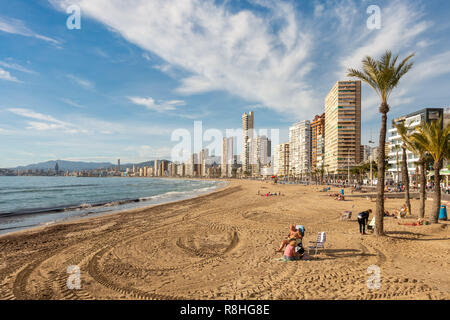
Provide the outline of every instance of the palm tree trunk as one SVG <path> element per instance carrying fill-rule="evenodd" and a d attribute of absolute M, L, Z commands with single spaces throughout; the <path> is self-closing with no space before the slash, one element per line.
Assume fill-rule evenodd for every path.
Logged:
<path fill-rule="evenodd" d="M 385 173 L 385 147 L 386 135 L 387 113 L 389 109 L 388 104 L 382 104 L 380 108 L 382 115 L 379 143 L 378 158 L 378 174 L 377 193 L 377 197 L 375 215 L 375 233 L 378 237 L 384 235 L 384 227 L 383 223 L 384 211 L 384 195 Z"/>
<path fill-rule="evenodd" d="M 426 190 L 426 180 L 425 163 L 423 159 L 420 159 L 420 207 L 419 216 L 420 218 L 424 218 L 425 212 Z"/>
<path fill-rule="evenodd" d="M 403 151 L 402 156 L 402 179 L 405 186 L 405 200 L 408 210 L 408 211 L 411 216 L 411 207 L 410 198 L 409 179 L 408 168 L 407 159 L 406 148 L 402 147 Z"/>
<path fill-rule="evenodd" d="M 438 219 L 440 210 L 441 199 L 440 176 L 440 166 L 441 168 L 440 162 L 435 162 L 434 167 L 434 179 L 435 189 L 433 205 L 431 220 L 432 223 L 438 223 Z"/>

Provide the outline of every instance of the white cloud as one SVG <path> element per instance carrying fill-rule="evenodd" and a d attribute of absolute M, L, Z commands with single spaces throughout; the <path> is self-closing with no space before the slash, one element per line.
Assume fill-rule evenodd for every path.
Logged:
<path fill-rule="evenodd" d="M 177 91 L 184 94 L 193 94 L 215 90 L 223 90 L 253 102 L 259 102 L 280 112 L 289 111 L 298 114 L 320 104 L 313 94 L 310 84 L 305 78 L 312 66 L 307 59 L 313 44 L 307 29 L 299 21 L 292 4 L 272 1 L 262 3 L 270 9 L 273 15 L 261 15 L 245 10 L 234 13 L 227 10 L 225 6 L 217 5 L 212 1 L 187 0 L 182 2 L 178 1 L 157 0 L 153 1 L 135 0 L 131 6 L 129 2 L 118 0 L 78 0 L 73 2 L 81 6 L 84 14 L 91 16 L 119 33 L 129 41 L 161 57 L 170 65 L 189 71 L 191 75 L 183 79 Z M 50 1 L 63 9 L 69 2 L 62 0 Z M 152 109 L 151 101 L 147 101 Z"/>
<path fill-rule="evenodd" d="M 86 80 L 74 75 L 70 74 L 68 74 L 67 77 L 79 85 L 87 89 L 93 89 L 94 85 L 94 83 L 90 81 Z"/>
<path fill-rule="evenodd" d="M 122 122 L 110 122 L 89 117 L 73 115 L 69 116 L 70 120 L 62 121 L 50 115 L 39 113 L 29 109 L 19 108 L 11 108 L 6 110 L 8 111 L 22 117 L 27 118 L 32 120 L 26 122 L 27 126 L 25 129 L 33 131 L 40 131 L 61 132 L 69 134 L 86 134 L 95 135 L 99 134 L 104 135 L 120 134 L 127 135 L 131 133 L 138 135 L 147 135 L 152 136 L 170 135 L 172 129 L 166 126 L 159 126 L 155 125 L 149 126 L 142 126 L 135 124 L 125 124 Z M 177 101 L 172 102 L 176 103 Z"/>
<path fill-rule="evenodd" d="M 145 106 L 147 109 L 159 112 L 171 111 L 176 110 L 178 106 L 183 106 L 187 104 L 184 101 L 180 100 L 172 100 L 168 101 L 160 100 L 157 103 L 154 99 L 150 97 L 145 98 L 141 97 L 129 97 L 129 100 L 135 104 Z"/>
<path fill-rule="evenodd" d="M 0 69 L 0 80 L 4 80 L 8 81 L 15 82 L 19 83 L 20 81 L 15 77 L 10 74 L 11 73 L 1 68 Z"/>
<path fill-rule="evenodd" d="M 134 155 L 133 162 L 139 162 L 158 159 L 171 159 L 171 154 L 172 148 L 168 147 L 157 147 L 146 145 L 142 145 L 138 146 L 130 146 L 125 149 L 130 156 Z"/>
<path fill-rule="evenodd" d="M 314 18 L 298 10 L 298 6 L 289 1 L 253 0 L 249 1 L 264 8 L 254 12 L 245 9 L 230 11 L 226 2 L 222 5 L 212 0 L 187 0 L 182 2 L 173 0 L 133 0 L 131 6 L 129 1 L 114 0 L 49 0 L 62 11 L 68 3 L 78 3 L 85 14 L 95 19 L 121 35 L 130 42 L 162 58 L 164 63 L 153 67 L 170 74 L 177 70 L 184 70 L 178 76 L 180 84 L 175 92 L 188 95 L 219 90 L 239 96 L 252 104 L 260 105 L 290 116 L 303 119 L 323 110 L 323 99 L 327 92 L 320 92 L 323 84 L 345 79 L 347 67 L 359 68 L 365 55 L 379 57 L 387 48 L 400 53 L 401 57 L 429 44 L 426 33 L 433 23 L 426 21 L 421 3 L 402 0 L 394 0 L 381 7 L 382 29 L 370 31 L 365 24 L 368 16 L 366 10 L 370 3 L 351 0 L 313 2 Z M 171 106 L 149 98 L 138 98 L 135 102 L 152 110 L 174 110 Z M 377 109 L 377 101 L 364 89 L 363 117 Z M 393 96 L 399 104 L 409 102 L 411 91 L 397 91 Z"/>
<path fill-rule="evenodd" d="M 152 60 L 148 54 L 149 53 L 144 53 L 143 52 L 142 57 L 148 61 L 151 61 Z"/>
<path fill-rule="evenodd" d="M 341 69 L 338 73 L 342 76 L 348 68 L 360 68 L 362 59 L 366 56 L 379 57 L 389 48 L 394 52 L 402 52 L 409 53 L 413 52 L 413 46 L 417 37 L 422 34 L 431 26 L 430 22 L 421 20 L 422 14 L 418 8 L 408 2 L 400 1 L 394 1 L 390 6 L 383 8 L 381 13 L 382 21 L 382 28 L 378 30 L 376 29 L 369 32 L 367 28 L 362 28 L 360 34 L 352 35 L 357 39 L 361 39 L 360 43 L 358 41 L 351 43 L 347 46 L 349 54 L 343 56 L 340 60 Z"/>
<path fill-rule="evenodd" d="M 78 108 L 82 108 L 84 109 L 85 107 L 69 99 L 63 98 L 60 99 L 60 100 L 65 103 L 74 107 Z"/>
<path fill-rule="evenodd" d="M 32 74 L 36 74 L 36 72 L 28 69 L 18 64 L 14 63 L 9 63 L 4 61 L 0 61 L 0 67 L 4 67 L 5 68 L 14 70 L 26 73 Z"/>
<path fill-rule="evenodd" d="M 54 45 L 59 45 L 60 42 L 52 38 L 45 36 L 39 34 L 34 32 L 27 28 L 23 21 L 16 19 L 4 17 L 0 16 L 0 31 L 8 33 L 20 35 L 28 37 L 33 37 L 50 43 Z"/>
<path fill-rule="evenodd" d="M 433 55 L 430 57 L 426 57 L 423 61 L 416 64 L 412 70 L 409 78 L 410 82 L 419 82 L 432 77 L 436 77 L 441 75 L 450 73 L 450 51 L 445 52 Z"/>

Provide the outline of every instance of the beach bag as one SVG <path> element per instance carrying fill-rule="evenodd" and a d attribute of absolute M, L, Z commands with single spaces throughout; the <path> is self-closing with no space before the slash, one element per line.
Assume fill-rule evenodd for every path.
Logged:
<path fill-rule="evenodd" d="M 305 251 L 302 244 L 302 239 L 297 239 L 297 243 L 295 249 L 295 251 L 299 254 L 303 254 Z"/>

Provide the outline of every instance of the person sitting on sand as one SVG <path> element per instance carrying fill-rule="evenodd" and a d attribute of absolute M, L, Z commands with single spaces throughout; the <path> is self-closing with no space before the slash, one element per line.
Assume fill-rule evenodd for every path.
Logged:
<path fill-rule="evenodd" d="M 300 254 L 295 251 L 296 243 L 296 242 L 297 241 L 293 240 L 289 242 L 283 254 L 283 258 L 287 261 L 291 261 L 300 260 L 301 256 Z"/>
<path fill-rule="evenodd" d="M 391 215 L 391 212 L 390 214 L 388 210 L 384 210 L 384 216 L 387 217 L 395 217 L 395 215 L 393 212 Z"/>
<path fill-rule="evenodd" d="M 394 214 L 398 219 L 403 218 L 406 216 L 408 209 L 406 204 L 403 204 L 400 210 L 394 210 Z"/>
<path fill-rule="evenodd" d="M 296 228 L 294 224 L 292 224 L 289 226 L 290 230 L 289 234 L 286 240 L 283 240 L 280 246 L 280 248 L 276 251 L 278 252 L 282 252 L 284 246 L 288 244 L 290 243 L 288 242 L 295 241 L 296 243 L 296 244 L 301 242 L 303 237 L 299 230 Z"/>
<path fill-rule="evenodd" d="M 344 201 L 345 199 L 345 198 L 342 194 L 338 194 L 336 198 L 334 199 L 340 201 Z"/>

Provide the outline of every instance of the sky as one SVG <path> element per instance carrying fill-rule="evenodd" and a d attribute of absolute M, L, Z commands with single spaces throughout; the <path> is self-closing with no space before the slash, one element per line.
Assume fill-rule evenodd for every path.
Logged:
<path fill-rule="evenodd" d="M 279 129 L 279 143 L 287 141 L 289 126 L 300 120 L 312 120 L 315 115 L 323 113 L 325 96 L 338 80 L 347 80 L 346 68 L 360 68 L 362 59 L 367 55 L 377 58 L 389 49 L 403 57 L 415 52 L 413 69 L 407 74 L 391 96 L 389 119 L 427 107 L 448 107 L 450 103 L 450 19 L 450 0 L 341 0 L 225 0 L 221 1 L 205 0 L 12 0 L 0 2 L 0 167 L 10 167 L 57 159 L 78 161 L 115 162 L 120 158 L 122 163 L 169 158 L 176 143 L 171 136 L 178 129 L 194 132 L 194 121 L 202 121 L 203 130 L 214 129 L 222 131 L 240 128 L 242 114 L 251 110 L 255 112 L 255 129 Z M 367 85 L 362 86 L 362 143 L 366 144 L 371 138 L 378 142 L 380 117 L 378 110 L 379 99 Z M 68 29 L 67 20 L 73 22 L 73 11 L 66 12 L 72 4 L 80 8 L 80 29 Z M 373 4 L 380 8 L 380 28 L 369 28 L 367 21 L 372 21 L 373 11 L 366 10 Z M 195 153 L 203 146 L 196 144 Z"/>

